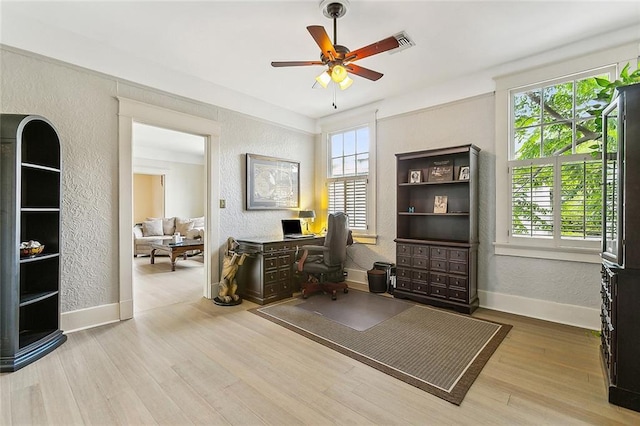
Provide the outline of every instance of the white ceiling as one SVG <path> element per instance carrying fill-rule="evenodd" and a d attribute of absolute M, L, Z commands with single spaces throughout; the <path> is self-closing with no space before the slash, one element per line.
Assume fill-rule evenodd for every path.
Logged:
<path fill-rule="evenodd" d="M 492 77 L 553 60 L 549 52 L 565 50 L 563 55 L 577 55 L 640 39 L 640 1 L 466 1 L 399 1 L 351 0 L 346 16 L 338 20 L 338 43 L 354 50 L 402 31 L 406 32 L 417 45 L 394 55 L 388 52 L 360 60 L 359 65 L 385 73 L 377 83 L 354 76 L 354 83 L 348 90 L 337 93 L 338 111 L 332 108 L 333 92 L 327 89 L 311 89 L 315 78 L 322 70 L 322 66 L 273 68 L 270 61 L 319 60 L 319 49 L 305 27 L 322 24 L 332 38 L 332 21 L 322 14 L 318 0 L 290 1 L 156 1 L 14 2 L 2 0 L 0 41 L 6 45 L 24 49 L 185 96 L 260 116 L 259 109 L 270 110 L 270 119 L 291 125 L 291 116 L 312 120 L 377 101 L 397 100 L 397 105 L 426 103 L 425 90 L 447 86 L 464 95 L 463 82 L 484 79 L 475 91 L 492 91 Z"/>

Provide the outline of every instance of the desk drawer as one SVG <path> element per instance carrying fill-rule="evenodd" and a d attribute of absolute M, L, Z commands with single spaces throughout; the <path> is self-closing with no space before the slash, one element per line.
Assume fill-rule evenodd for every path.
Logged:
<path fill-rule="evenodd" d="M 278 266 L 280 267 L 287 266 L 291 266 L 293 262 L 292 261 L 292 255 L 290 254 L 286 254 L 278 256 Z"/>
<path fill-rule="evenodd" d="M 448 298 L 451 300 L 460 301 L 458 302 L 468 303 L 468 294 L 466 290 L 455 287 L 449 287 L 448 292 Z"/>
<path fill-rule="evenodd" d="M 396 252 L 397 256 L 410 256 L 411 254 L 411 248 L 412 246 L 405 244 L 397 244 L 397 248 Z"/>
<path fill-rule="evenodd" d="M 413 248 L 412 252 L 413 256 L 422 257 L 428 257 L 429 253 L 429 251 L 428 246 L 416 245 L 417 246 L 413 246 Z"/>
<path fill-rule="evenodd" d="M 410 280 L 412 271 L 409 269 L 401 268 L 397 268 L 396 273 L 397 280 L 398 279 L 403 279 Z"/>
<path fill-rule="evenodd" d="M 397 256 L 397 265 L 399 266 L 403 266 L 410 267 L 412 258 L 409 256 Z"/>
<path fill-rule="evenodd" d="M 445 286 L 437 285 L 436 285 L 432 283 L 430 284 L 429 285 L 429 295 L 432 296 L 445 299 L 447 298 L 447 290 Z"/>
<path fill-rule="evenodd" d="M 430 246 L 430 255 L 431 259 L 446 259 L 447 257 L 447 249 L 443 247 L 436 247 L 432 246 L 431 248 Z"/>
<path fill-rule="evenodd" d="M 442 286 L 446 286 L 447 282 L 447 276 L 444 274 L 440 274 L 431 272 L 429 276 L 429 282 L 438 285 Z"/>
<path fill-rule="evenodd" d="M 451 288 L 451 286 L 466 289 L 468 288 L 468 281 L 466 277 L 461 277 L 452 275 L 448 277 L 448 284 Z"/>
<path fill-rule="evenodd" d="M 265 271 L 264 276 L 264 284 L 270 284 L 276 282 L 279 278 L 278 270 L 276 269 L 269 271 Z"/>
<path fill-rule="evenodd" d="M 412 285 L 412 290 L 414 293 L 427 294 L 428 284 L 425 282 L 413 282 Z"/>
<path fill-rule="evenodd" d="M 412 280 L 413 282 L 420 281 L 426 283 L 428 282 L 428 278 L 429 274 L 427 271 L 414 270 L 412 274 Z"/>
<path fill-rule="evenodd" d="M 449 272 L 454 273 L 465 275 L 467 275 L 468 271 L 468 267 L 467 263 L 452 262 L 448 262 L 449 268 L 448 267 Z"/>
<path fill-rule="evenodd" d="M 468 260 L 468 250 L 462 249 L 450 249 L 449 251 L 449 255 L 448 259 L 451 261 L 457 261 L 466 263 Z"/>
<path fill-rule="evenodd" d="M 274 255 L 272 256 L 264 256 L 263 262 L 265 270 L 269 270 L 274 269 L 278 267 L 278 257 Z"/>
<path fill-rule="evenodd" d="M 446 272 L 447 270 L 447 261 L 445 260 L 436 259 L 432 259 L 430 263 L 430 270 Z"/>
<path fill-rule="evenodd" d="M 427 258 L 415 257 L 414 257 L 411 262 L 413 267 L 415 268 L 426 269 L 428 268 L 429 263 Z"/>
<path fill-rule="evenodd" d="M 412 290 L 411 282 L 409 279 L 403 278 L 398 278 L 396 282 L 396 288 L 408 291 Z"/>
<path fill-rule="evenodd" d="M 283 267 L 285 268 L 281 268 L 277 271 L 279 272 L 278 275 L 279 279 L 284 280 L 289 280 L 292 274 L 291 268 L 289 267 Z"/>

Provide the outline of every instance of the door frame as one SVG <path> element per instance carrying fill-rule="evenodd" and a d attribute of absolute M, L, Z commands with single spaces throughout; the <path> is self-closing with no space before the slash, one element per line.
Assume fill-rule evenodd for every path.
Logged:
<path fill-rule="evenodd" d="M 119 227 L 118 235 L 119 255 L 119 316 L 120 320 L 133 318 L 133 239 L 132 235 L 133 223 L 133 185 L 132 126 L 136 122 L 205 137 L 205 172 L 206 176 L 205 189 L 205 232 L 204 239 L 205 253 L 204 266 L 206 270 L 202 296 L 211 299 L 219 283 L 219 208 L 216 202 L 220 197 L 220 124 L 215 121 L 167 109 L 122 97 L 117 97 L 119 104 L 118 118 L 119 150 Z"/>

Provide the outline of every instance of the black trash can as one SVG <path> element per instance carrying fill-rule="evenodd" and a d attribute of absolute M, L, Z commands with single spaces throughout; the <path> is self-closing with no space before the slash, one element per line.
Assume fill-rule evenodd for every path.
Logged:
<path fill-rule="evenodd" d="M 368 275 L 369 291 L 373 293 L 383 293 L 387 291 L 387 275 L 385 271 L 377 269 L 372 269 L 367 272 Z"/>
<path fill-rule="evenodd" d="M 387 291 L 389 294 L 393 294 L 393 291 L 395 287 L 395 277 L 396 271 L 395 264 L 380 261 L 376 261 L 373 265 L 373 269 L 375 269 L 384 271 L 386 275 L 386 279 L 385 279 Z"/>

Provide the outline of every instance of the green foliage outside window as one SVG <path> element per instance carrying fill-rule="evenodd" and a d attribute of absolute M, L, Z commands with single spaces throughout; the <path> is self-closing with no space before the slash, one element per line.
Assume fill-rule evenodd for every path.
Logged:
<path fill-rule="evenodd" d="M 549 237 L 554 235 L 556 197 L 560 197 L 559 234 L 561 238 L 600 239 L 602 230 L 602 164 L 601 159 L 602 111 L 612 99 L 615 87 L 640 81 L 640 69 L 630 74 L 628 65 L 622 70 L 619 80 L 610 81 L 606 74 L 536 88 L 516 93 L 512 99 L 513 128 L 512 161 L 512 236 Z M 559 174 L 559 187 L 556 181 L 556 174 Z"/>

